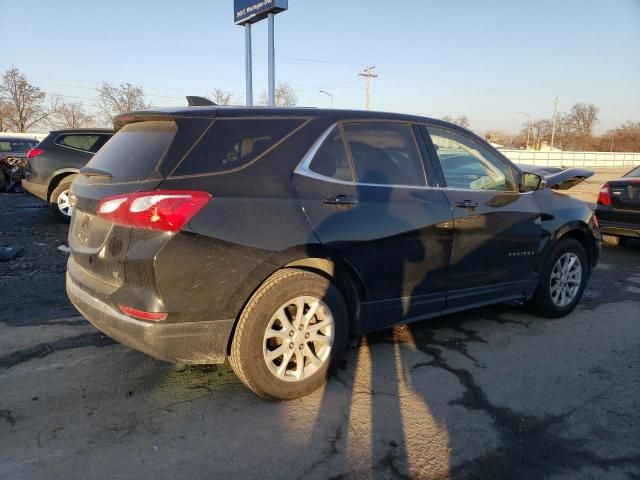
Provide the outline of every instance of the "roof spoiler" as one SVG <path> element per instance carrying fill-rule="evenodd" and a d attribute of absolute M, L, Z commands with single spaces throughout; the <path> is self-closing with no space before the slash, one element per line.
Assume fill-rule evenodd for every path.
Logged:
<path fill-rule="evenodd" d="M 186 96 L 187 102 L 188 102 L 188 106 L 216 106 L 218 105 L 214 102 L 206 98 L 199 96 Z"/>

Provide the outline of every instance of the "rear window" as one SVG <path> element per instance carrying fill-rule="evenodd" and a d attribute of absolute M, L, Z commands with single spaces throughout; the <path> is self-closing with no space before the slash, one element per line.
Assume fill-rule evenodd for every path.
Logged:
<path fill-rule="evenodd" d="M 640 177 L 640 166 L 637 167 L 626 174 L 623 176 L 628 177 Z"/>
<path fill-rule="evenodd" d="M 176 176 L 182 176 L 222 172 L 235 169 L 253 162 L 302 124 L 305 120 L 297 119 L 218 119 L 206 134 L 183 161 L 177 167 L 171 175 Z"/>
<path fill-rule="evenodd" d="M 55 143 L 59 145 L 89 152 L 92 151 L 93 146 L 97 143 L 100 138 L 100 136 L 96 134 L 85 134 L 81 135 L 73 134 L 66 134 L 60 136 L 56 138 Z"/>
<path fill-rule="evenodd" d="M 113 181 L 135 181 L 149 179 L 163 158 L 165 153 L 172 142 L 177 130 L 176 124 L 171 121 L 145 121 L 126 125 L 113 136 L 96 154 L 86 166 L 111 173 Z"/>

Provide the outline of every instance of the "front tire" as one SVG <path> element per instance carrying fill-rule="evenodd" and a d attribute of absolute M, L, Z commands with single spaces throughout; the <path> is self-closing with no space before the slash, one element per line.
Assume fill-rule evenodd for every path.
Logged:
<path fill-rule="evenodd" d="M 73 181 L 77 175 L 71 175 L 62 179 L 60 182 L 52 192 L 50 198 L 50 204 L 56 215 L 59 219 L 69 224 L 72 214 L 72 208 L 70 202 L 70 188 Z"/>
<path fill-rule="evenodd" d="M 251 298 L 240 316 L 231 345 L 230 363 L 236 374 L 246 386 L 260 396 L 273 399 L 288 400 L 308 395 L 323 385 L 344 350 L 348 332 L 348 314 L 344 299 L 337 287 L 326 278 L 315 273 L 296 269 L 284 269 L 277 272 L 264 283 Z"/>
<path fill-rule="evenodd" d="M 570 238 L 566 238 L 558 241 L 551 251 L 543 268 L 539 283 L 535 293 L 529 304 L 535 312 L 544 317 L 551 318 L 557 318 L 569 314 L 576 306 L 582 296 L 590 274 L 587 254 L 582 244 L 576 240 Z"/>

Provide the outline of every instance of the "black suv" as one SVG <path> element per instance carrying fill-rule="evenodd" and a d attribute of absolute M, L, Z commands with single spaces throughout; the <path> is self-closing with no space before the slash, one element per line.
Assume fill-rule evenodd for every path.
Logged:
<path fill-rule="evenodd" d="M 569 313 L 577 304 L 599 255 L 599 234 L 588 204 L 552 190 L 589 176 L 589 172 L 567 170 L 547 178 L 522 171 L 476 135 L 454 125 L 422 117 L 360 111 L 297 109 L 191 107 L 182 109 L 136 112 L 116 117 L 116 135 L 93 158 L 72 184 L 72 201 L 75 206 L 69 235 L 70 255 L 67 274 L 67 292 L 74 305 L 97 328 L 121 342 L 163 360 L 192 364 L 224 362 L 227 358 L 242 381 L 255 392 L 266 397 L 286 399 L 306 395 L 321 385 L 340 355 L 349 336 L 489 304 L 514 300 L 527 301 L 544 316 L 557 317 Z"/>
<path fill-rule="evenodd" d="M 52 208 L 61 219 L 68 222 L 71 217 L 71 207 L 69 203 L 68 191 L 71 184 L 78 172 L 92 157 L 113 135 L 113 131 L 106 129 L 64 129 L 50 132 L 47 137 L 28 153 L 26 170 L 22 185 L 25 190 L 51 204 Z"/>

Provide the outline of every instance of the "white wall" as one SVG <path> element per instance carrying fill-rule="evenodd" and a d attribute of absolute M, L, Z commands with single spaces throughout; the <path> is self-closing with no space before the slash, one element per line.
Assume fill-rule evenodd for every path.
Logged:
<path fill-rule="evenodd" d="M 520 163 L 544 166 L 569 167 L 619 167 L 640 165 L 640 153 L 592 152 L 554 151 L 545 151 L 523 150 L 499 149 L 502 153 L 515 163 Z"/>

